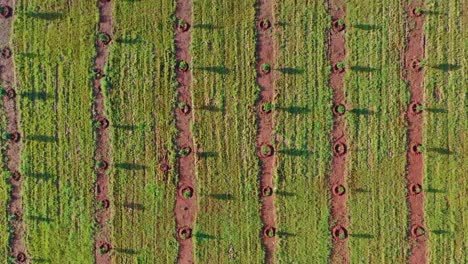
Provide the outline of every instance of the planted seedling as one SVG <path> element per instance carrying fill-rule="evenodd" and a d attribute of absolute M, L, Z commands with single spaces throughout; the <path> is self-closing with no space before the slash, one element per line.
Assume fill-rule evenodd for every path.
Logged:
<path fill-rule="evenodd" d="M 421 16 L 423 13 L 423 11 L 421 7 L 416 7 L 412 9 L 412 14 L 417 17 Z"/>
<path fill-rule="evenodd" d="M 424 147 L 420 144 L 416 144 L 414 145 L 413 145 L 412 149 L 413 153 L 417 154 L 421 154 L 424 150 Z"/>
<path fill-rule="evenodd" d="M 423 190 L 421 185 L 419 184 L 412 184 L 410 188 L 411 193 L 415 195 L 420 194 Z"/>
<path fill-rule="evenodd" d="M 334 187 L 333 190 L 334 194 L 340 196 L 344 195 L 346 191 L 345 187 L 342 185 L 338 185 Z"/>
<path fill-rule="evenodd" d="M 7 95 L 7 91 L 1 86 L 0 87 L 0 96 L 6 96 Z"/>
<path fill-rule="evenodd" d="M 420 237 L 424 235 L 425 235 L 425 229 L 423 227 L 419 226 L 414 226 L 411 231 L 412 235 L 415 237 Z"/>
<path fill-rule="evenodd" d="M 190 239 L 192 236 L 192 229 L 191 229 L 187 227 L 184 227 L 179 229 L 178 234 L 179 238 L 182 240 Z"/>
<path fill-rule="evenodd" d="M 180 194 L 184 199 L 188 199 L 192 197 L 193 197 L 193 195 L 194 191 L 192 187 L 188 186 L 181 188 Z"/>
<path fill-rule="evenodd" d="M 339 32 L 345 29 L 345 21 L 342 19 L 338 19 L 333 22 L 333 29 L 338 32 Z"/>
<path fill-rule="evenodd" d="M 183 72 L 185 72 L 189 69 L 189 65 L 186 61 L 182 60 L 180 61 L 179 61 L 178 65 L 178 69 Z"/>
<path fill-rule="evenodd" d="M 347 150 L 347 148 L 346 144 L 342 143 L 336 143 L 334 147 L 334 152 L 335 156 L 341 156 L 345 154 L 346 154 Z"/>
<path fill-rule="evenodd" d="M 191 152 L 191 148 L 187 146 L 188 147 L 184 147 L 180 149 L 178 153 L 179 153 L 179 155 L 183 157 L 188 156 Z"/>
<path fill-rule="evenodd" d="M 177 27 L 179 30 L 184 32 L 188 30 L 190 26 L 185 20 L 181 19 L 177 19 Z"/>
<path fill-rule="evenodd" d="M 261 29 L 265 30 L 269 28 L 270 28 L 271 24 L 270 20 L 265 18 L 266 19 L 262 19 L 259 24 Z"/>
<path fill-rule="evenodd" d="M 336 115 L 340 116 L 344 114 L 345 114 L 346 110 L 346 107 L 342 104 L 338 104 L 340 105 L 336 105 L 334 108 L 334 111 Z"/>
<path fill-rule="evenodd" d="M 110 43 L 111 39 L 110 35 L 106 33 L 102 32 L 101 31 L 98 35 L 98 39 L 102 44 L 106 45 Z"/>
<path fill-rule="evenodd" d="M 263 157 L 269 157 L 273 155 L 274 150 L 272 146 L 270 145 L 262 145 L 260 148 L 260 156 Z"/>
<path fill-rule="evenodd" d="M 12 133 L 4 132 L 3 131 L 2 138 L 5 140 L 10 140 L 16 142 L 18 142 L 20 138 L 20 134 L 17 132 Z"/>
<path fill-rule="evenodd" d="M 335 72 L 337 72 L 341 73 L 345 71 L 345 63 L 343 62 L 339 62 L 335 64 L 334 68 Z"/>
<path fill-rule="evenodd" d="M 109 252 L 110 250 L 110 245 L 107 243 L 103 243 L 99 248 L 100 255 L 101 254 L 105 254 Z"/>
<path fill-rule="evenodd" d="M 0 17 L 4 18 L 8 18 L 11 17 L 12 13 L 12 8 L 9 6 L 4 5 L 0 5 Z"/>
<path fill-rule="evenodd" d="M 265 113 L 271 113 L 272 109 L 273 111 L 273 106 L 271 102 L 266 102 L 262 104 L 262 111 Z"/>
<path fill-rule="evenodd" d="M 262 73 L 266 74 L 270 73 L 271 69 L 271 65 L 266 63 L 265 63 L 261 65 L 261 69 Z"/>
<path fill-rule="evenodd" d="M 268 186 L 267 186 L 263 188 L 262 191 L 262 195 L 265 197 L 272 196 L 273 192 L 273 188 L 272 188 Z"/>
<path fill-rule="evenodd" d="M 17 254 L 16 260 L 21 263 L 25 262 L 27 258 L 25 254 L 21 252 Z"/>
<path fill-rule="evenodd" d="M 98 161 L 96 164 L 97 168 L 100 170 L 106 170 L 108 166 L 108 163 L 106 161 L 100 160 L 102 161 Z"/>
<path fill-rule="evenodd" d="M 12 53 L 10 48 L 8 47 L 6 47 L 2 49 L 1 53 L 1 57 L 4 59 L 9 59 L 11 57 Z"/>
<path fill-rule="evenodd" d="M 347 238 L 348 237 L 348 233 L 346 229 L 345 228 L 340 226 L 336 226 L 332 231 L 332 234 L 335 239 L 343 240 Z"/>

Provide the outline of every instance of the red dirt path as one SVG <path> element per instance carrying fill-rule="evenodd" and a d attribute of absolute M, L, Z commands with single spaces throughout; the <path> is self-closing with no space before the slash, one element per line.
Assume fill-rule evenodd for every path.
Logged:
<path fill-rule="evenodd" d="M 413 14 L 413 8 L 424 5 L 422 0 L 416 0 L 409 6 L 405 6 L 408 13 L 407 18 L 407 39 L 406 48 L 404 56 L 404 74 L 405 78 L 409 84 L 411 93 L 411 101 L 407 112 L 409 147 L 408 145 L 407 160 L 408 201 L 410 211 L 409 216 L 410 225 L 408 234 L 411 246 L 409 259 L 409 263 L 414 264 L 418 264 L 427 263 L 426 236 L 414 237 L 411 233 L 412 228 L 419 226 L 424 227 L 424 193 L 413 194 L 409 191 L 412 184 L 419 184 L 423 187 L 423 154 L 417 154 L 412 151 L 412 146 L 416 144 L 422 144 L 422 139 L 423 113 L 415 113 L 412 109 L 412 103 L 423 103 L 424 97 L 423 89 L 424 69 L 416 70 L 412 66 L 415 60 L 424 60 L 424 50 L 425 42 L 423 33 L 424 29 L 424 14 L 418 16 Z"/>
<path fill-rule="evenodd" d="M 192 100 L 190 88 L 191 78 L 191 57 L 189 52 L 191 40 L 192 18 L 192 2 L 184 0 L 177 0 L 175 15 L 177 19 L 183 20 L 185 24 L 178 21 L 174 24 L 175 33 L 176 61 L 186 61 L 189 65 L 189 71 L 184 71 L 176 70 L 176 78 L 179 84 L 177 89 L 178 93 L 178 102 L 182 102 L 191 107 L 191 112 L 184 112 L 177 106 L 175 110 L 176 124 L 178 131 L 176 142 L 179 150 L 190 146 L 191 150 L 188 155 L 178 155 L 178 169 L 179 179 L 174 211 L 177 230 L 177 238 L 179 242 L 178 263 L 183 264 L 189 264 L 194 263 L 193 250 L 193 239 L 190 238 L 184 239 L 180 237 L 181 230 L 193 230 L 193 226 L 196 218 L 197 206 L 197 192 L 196 179 L 194 170 L 195 158 L 197 152 L 190 129 L 190 124 L 193 119 L 193 113 Z M 191 187 L 193 191 L 191 197 L 184 197 L 182 190 L 188 187 Z"/>
<path fill-rule="evenodd" d="M 270 145 L 273 140 L 272 134 L 274 127 L 273 113 L 267 113 L 261 110 L 263 103 L 268 102 L 274 103 L 274 84 L 276 72 L 273 68 L 276 62 L 276 45 L 274 41 L 275 20 L 273 10 L 273 0 L 259 0 L 257 3 L 257 12 L 256 16 L 257 30 L 257 81 L 261 89 L 260 96 L 257 105 L 258 116 L 257 119 L 258 126 L 257 135 L 257 150 L 260 157 L 261 164 L 260 179 L 261 219 L 263 224 L 263 228 L 261 233 L 263 244 L 265 248 L 265 263 L 275 263 L 275 258 L 274 254 L 276 243 L 276 236 L 271 237 L 265 236 L 265 232 L 266 228 L 276 228 L 276 218 L 274 200 L 275 195 L 266 196 L 262 195 L 262 190 L 266 187 L 271 187 L 274 191 L 273 178 L 276 159 L 274 149 L 271 156 L 265 157 L 262 153 L 262 146 Z M 261 67 L 263 63 L 271 65 L 272 69 L 268 75 L 262 72 Z M 265 19 L 269 19 L 269 27 L 262 27 L 261 22 Z"/>
<path fill-rule="evenodd" d="M 19 180 L 9 179 L 12 187 L 10 199 L 8 203 L 8 213 L 16 218 L 9 223 L 13 228 L 12 239 L 10 242 L 10 250 L 11 254 L 15 259 L 22 255 L 27 257 L 25 263 L 29 263 L 29 260 L 24 241 L 24 235 L 25 229 L 22 220 L 23 209 L 22 208 L 21 187 L 23 180 L 22 174 L 17 174 L 21 176 Z M 16 91 L 17 85 L 15 76 L 14 59 L 14 49 L 11 47 L 12 25 L 15 15 L 15 5 L 16 1 L 12 0 L 1 0 L 0 4 L 4 6 L 8 6 L 12 8 L 13 14 L 8 18 L 4 18 L 0 17 L 0 42 L 1 48 L 10 47 L 13 53 L 11 57 L 7 58 L 0 58 L 0 75 L 1 83 L 4 89 L 12 89 Z M 6 131 L 10 133 L 15 132 L 19 132 L 19 118 L 16 105 L 16 98 L 11 99 L 6 96 L 3 99 L 6 117 Z M 12 173 L 16 172 L 19 173 L 20 162 L 21 138 L 19 142 L 8 141 L 6 152 L 6 168 Z"/>
<path fill-rule="evenodd" d="M 349 155 L 349 145 L 346 152 L 342 155 L 334 155 L 332 161 L 332 169 L 329 181 L 329 187 L 331 195 L 331 213 L 330 226 L 331 224 L 330 234 L 332 238 L 332 250 L 330 258 L 331 263 L 349 263 L 349 251 L 346 240 L 333 237 L 332 233 L 335 228 L 340 227 L 347 229 L 349 222 L 346 203 L 347 201 L 347 195 L 346 191 L 343 195 L 338 195 L 332 191 L 337 185 L 343 185 L 346 189 L 346 156 Z M 345 38 L 346 24 L 342 30 L 334 26 L 339 19 L 345 20 L 346 12 L 344 0 L 329 0 L 329 11 L 332 21 L 332 26 L 329 32 L 328 41 L 328 54 L 332 69 L 337 63 L 345 60 L 346 54 Z M 333 107 L 341 104 L 346 106 L 343 87 L 343 83 L 345 72 L 340 72 L 333 69 L 330 78 L 330 85 L 333 91 Z M 346 128 L 344 115 L 339 116 L 334 112 L 334 128 L 332 134 L 333 151 L 337 143 L 346 144 L 347 141 L 345 133 Z"/>
<path fill-rule="evenodd" d="M 107 223 L 111 217 L 111 209 L 104 206 L 97 206 L 96 213 L 96 219 L 98 227 L 95 237 L 95 255 L 96 263 L 101 264 L 111 263 L 111 256 L 110 252 L 101 252 L 101 248 L 105 248 L 108 244 L 111 251 L 112 245 L 110 240 L 111 236 L 111 228 Z M 110 158 L 109 135 L 109 129 L 98 127 L 96 130 L 96 138 L 95 161 L 106 161 L 108 165 L 111 164 Z M 105 1 L 97 0 L 97 4 L 99 9 L 99 32 L 106 33 L 111 37 L 113 36 L 112 27 L 112 1 Z M 93 82 L 93 93 L 94 97 L 93 112 L 93 121 L 97 121 L 101 118 L 109 119 L 105 115 L 104 96 L 101 89 L 103 89 L 100 84 L 100 78 L 97 76 Z M 97 180 L 96 185 L 96 199 L 98 204 L 104 201 L 110 201 L 110 207 L 112 207 L 112 202 L 109 197 L 109 177 L 104 169 L 96 169 Z M 103 73 L 107 62 L 109 53 L 107 46 L 97 41 L 96 45 L 97 53 L 95 60 L 95 70 L 98 69 Z"/>

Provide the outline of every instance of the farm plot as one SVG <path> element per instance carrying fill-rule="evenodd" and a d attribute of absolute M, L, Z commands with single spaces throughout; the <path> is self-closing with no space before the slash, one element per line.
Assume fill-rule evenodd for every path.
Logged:
<path fill-rule="evenodd" d="M 90 107 L 91 98 L 90 77 L 90 65 L 95 52 L 94 47 L 96 18 L 94 5 L 80 1 L 68 2 L 45 0 L 37 1 L 17 1 L 16 12 L 17 16 L 14 26 L 14 46 L 16 65 L 18 76 L 18 97 L 23 147 L 21 155 L 21 172 L 24 178 L 23 192 L 25 239 L 29 259 L 35 262 L 66 263 L 92 263 L 93 232 L 94 224 L 93 215 L 94 209 L 92 188 L 94 183 L 93 163 L 92 159 L 94 146 Z"/>
<path fill-rule="evenodd" d="M 426 19 L 425 32 L 426 36 L 425 87 L 425 105 L 423 113 L 425 117 L 424 132 L 425 179 L 424 186 L 426 198 L 425 215 L 429 241 L 429 263 L 467 263 L 467 247 L 468 241 L 466 236 L 468 223 L 466 217 L 468 209 L 467 197 L 466 158 L 467 154 L 466 137 L 467 122 L 466 105 L 466 87 L 468 78 L 466 69 L 468 54 L 467 49 L 468 31 L 462 26 L 468 23 L 466 14 L 468 6 L 464 5 L 459 1 L 426 1 L 423 8 Z"/>
<path fill-rule="evenodd" d="M 314 261 L 318 263 L 326 263 L 330 254 L 331 240 L 329 229 L 329 203 L 328 174 L 331 164 L 332 147 L 329 139 L 333 128 L 332 117 L 332 92 L 328 84 L 330 70 L 328 66 L 326 31 L 329 27 L 330 21 L 325 3 L 301 1 L 283 1 L 277 5 L 276 11 L 278 36 L 277 43 L 279 49 L 277 65 L 272 66 L 278 77 L 276 84 L 277 95 L 274 103 L 275 125 L 275 132 L 278 160 L 276 180 L 277 188 L 275 192 L 277 209 L 279 243 L 277 249 L 278 263 L 310 263 L 310 256 L 314 256 Z"/>
<path fill-rule="evenodd" d="M 259 165 L 255 150 L 256 140 L 256 112 L 254 107 L 258 91 L 256 84 L 255 57 L 255 1 L 212 1 L 205 0 L 193 2 L 193 27 L 191 52 L 193 64 L 191 68 L 193 77 L 192 93 L 195 119 L 192 130 L 198 150 L 197 173 L 199 210 L 194 234 L 196 263 L 260 263 L 264 258 L 260 236 L 261 229 L 258 187 Z"/>
<path fill-rule="evenodd" d="M 175 8 L 173 1 L 115 1 L 113 14 L 114 26 L 114 38 L 111 44 L 109 62 L 106 71 L 107 76 L 103 83 L 107 98 L 106 105 L 112 129 L 111 147 L 114 159 L 110 161 L 109 173 L 113 190 L 113 232 L 114 263 L 173 263 L 177 257 L 177 242 L 175 238 L 174 206 L 176 177 L 175 172 L 174 140 L 176 133 L 173 114 L 176 93 L 174 81 L 174 49 L 173 22 L 171 18 Z"/>
<path fill-rule="evenodd" d="M 408 253 L 407 232 L 408 228 L 407 224 L 408 210 L 406 200 L 406 182 L 405 173 L 407 144 L 405 114 L 409 98 L 409 89 L 401 77 L 400 60 L 405 41 L 403 4 L 398 1 L 388 1 L 384 3 L 377 1 L 360 1 L 352 0 L 347 2 L 347 52 L 345 88 L 349 110 L 346 114 L 347 118 L 349 145 L 348 181 L 349 191 L 348 209 L 350 216 L 349 237 L 350 259 L 351 263 L 384 263 L 390 260 L 399 263 L 405 263 Z"/>

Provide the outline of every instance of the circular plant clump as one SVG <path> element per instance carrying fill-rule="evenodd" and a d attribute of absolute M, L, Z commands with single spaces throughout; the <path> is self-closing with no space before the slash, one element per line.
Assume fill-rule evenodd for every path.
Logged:
<path fill-rule="evenodd" d="M 107 199 L 103 199 L 100 203 L 100 205 L 103 207 L 101 208 L 108 209 L 110 206 L 110 201 Z"/>
<path fill-rule="evenodd" d="M 265 74 L 269 74 L 270 73 L 272 68 L 270 64 L 264 63 L 262 65 L 261 63 L 260 69 L 261 73 Z"/>
<path fill-rule="evenodd" d="M 8 18 L 12 16 L 13 11 L 11 7 L 6 5 L 0 5 L 0 17 L 3 18 Z"/>
<path fill-rule="evenodd" d="M 111 249 L 111 247 L 109 243 L 104 243 L 100 245 L 99 250 L 100 253 L 103 254 L 109 253 Z"/>
<path fill-rule="evenodd" d="M 420 17 L 423 13 L 423 9 L 422 11 L 421 7 L 415 7 L 411 9 L 411 15 L 415 17 Z"/>
<path fill-rule="evenodd" d="M 345 23 L 346 22 L 342 19 L 338 19 L 334 21 L 333 20 L 332 26 L 333 24 L 333 30 L 337 32 L 340 32 L 344 30 L 346 26 Z"/>
<path fill-rule="evenodd" d="M 186 115 L 190 113 L 191 112 L 191 108 L 190 105 L 184 102 L 179 102 L 178 104 L 178 108 L 182 113 Z"/>
<path fill-rule="evenodd" d="M 177 69 L 182 72 L 187 72 L 189 69 L 189 65 L 186 61 L 182 60 L 178 62 L 178 66 Z"/>
<path fill-rule="evenodd" d="M 341 226 L 335 226 L 332 231 L 332 235 L 334 239 L 341 240 L 347 239 L 348 237 L 348 230 Z"/>
<path fill-rule="evenodd" d="M 105 129 L 109 127 L 109 122 L 106 118 L 102 116 L 98 116 L 96 119 L 98 127 L 101 129 Z"/>
<path fill-rule="evenodd" d="M 347 145 L 344 143 L 339 142 L 334 145 L 333 149 L 335 156 L 342 156 L 346 154 L 347 152 Z"/>
<path fill-rule="evenodd" d="M 333 111 L 336 116 L 340 116 L 344 115 L 346 111 L 346 107 L 342 104 L 338 104 L 333 107 Z"/>
<path fill-rule="evenodd" d="M 269 197 L 273 195 L 273 188 L 269 186 L 266 186 L 262 188 L 262 196 L 265 197 Z"/>
<path fill-rule="evenodd" d="M 190 186 L 183 186 L 183 187 L 179 189 L 179 196 L 184 199 L 189 199 L 193 197 L 194 193 L 194 189 Z"/>
<path fill-rule="evenodd" d="M 18 182 L 21 178 L 21 174 L 17 171 L 13 171 L 15 172 L 12 172 L 11 176 L 12 180 L 16 181 Z"/>
<path fill-rule="evenodd" d="M 192 229 L 188 227 L 183 227 L 179 229 L 177 233 L 178 233 L 178 238 L 182 240 L 186 240 L 191 238 L 192 236 Z"/>
<path fill-rule="evenodd" d="M 410 188 L 410 191 L 412 195 L 416 195 L 420 194 L 423 190 L 421 184 L 411 184 L 409 190 Z"/>
<path fill-rule="evenodd" d="M 25 253 L 21 252 L 19 252 L 16 257 L 16 260 L 21 263 L 24 263 L 25 262 L 27 258 Z"/>
<path fill-rule="evenodd" d="M 16 93 L 14 89 L 11 88 L 6 91 L 6 96 L 10 99 L 14 99 L 16 97 Z"/>
<path fill-rule="evenodd" d="M 335 185 L 332 190 L 334 195 L 339 196 L 341 196 L 345 194 L 346 192 L 346 188 L 342 185 Z"/>
<path fill-rule="evenodd" d="M 422 70 L 422 66 L 420 61 L 421 60 L 415 59 L 411 61 L 411 65 L 410 65 L 412 70 L 416 72 L 418 72 Z"/>
<path fill-rule="evenodd" d="M 262 113 L 267 114 L 271 113 L 273 109 L 273 106 L 271 102 L 265 102 L 263 103 L 262 103 L 260 108 Z"/>
<path fill-rule="evenodd" d="M 416 238 L 423 236 L 424 236 L 426 231 L 425 230 L 422 226 L 416 225 L 411 228 L 411 235 Z"/>
<path fill-rule="evenodd" d="M 276 229 L 275 227 L 267 226 L 263 229 L 263 236 L 266 238 L 271 238 L 275 237 L 276 233 Z"/>
<path fill-rule="evenodd" d="M 339 62 L 335 64 L 333 68 L 333 71 L 337 73 L 341 73 L 345 72 L 345 66 L 344 62 Z"/>
<path fill-rule="evenodd" d="M 164 162 L 159 165 L 160 170 L 164 172 L 168 172 L 170 170 L 170 166 L 166 163 Z"/>
<path fill-rule="evenodd" d="M 11 58 L 12 54 L 12 52 L 10 48 L 8 47 L 6 47 L 2 49 L 1 54 L 2 59 L 7 59 Z"/>
<path fill-rule="evenodd" d="M 4 133 L 3 136 L 4 139 L 9 140 L 13 142 L 19 142 L 19 141 L 21 137 L 19 132 L 15 132 L 11 133 Z"/>
<path fill-rule="evenodd" d="M 104 77 L 105 75 L 102 70 L 103 69 L 97 68 L 95 69 L 94 70 L 96 78 L 96 79 L 100 79 Z"/>
<path fill-rule="evenodd" d="M 415 102 L 411 104 L 410 108 L 413 114 L 418 114 L 422 113 L 423 109 L 423 108 L 422 104 L 418 102 Z"/>
<path fill-rule="evenodd" d="M 271 27 L 271 23 L 270 20 L 265 18 L 265 19 L 260 20 L 259 24 L 259 28 L 263 30 L 266 30 L 270 28 Z"/>
<path fill-rule="evenodd" d="M 178 19 L 176 24 L 177 28 L 180 32 L 185 32 L 189 30 L 190 26 L 190 24 L 186 22 L 186 21 L 182 19 Z"/>
<path fill-rule="evenodd" d="M 105 171 L 108 167 L 108 163 L 106 161 L 102 160 L 98 162 L 97 161 L 96 167 L 97 165 L 98 170 L 103 171 Z"/>
<path fill-rule="evenodd" d="M 265 145 L 260 146 L 259 151 L 259 155 L 264 158 L 266 157 L 270 157 L 274 154 L 274 150 L 273 146 L 267 144 L 263 144 Z"/>
<path fill-rule="evenodd" d="M 98 38 L 100 43 L 104 45 L 108 45 L 111 41 L 112 40 L 110 35 L 108 33 L 102 32 L 100 34 L 99 32 Z"/>
<path fill-rule="evenodd" d="M 192 150 L 190 146 L 185 146 L 187 147 L 183 147 L 178 151 L 180 152 L 178 152 L 180 156 L 185 157 L 191 154 Z"/>
<path fill-rule="evenodd" d="M 423 148 L 422 144 L 416 143 L 418 144 L 413 144 L 411 148 L 412 153 L 418 155 L 422 154 L 423 150 Z"/>

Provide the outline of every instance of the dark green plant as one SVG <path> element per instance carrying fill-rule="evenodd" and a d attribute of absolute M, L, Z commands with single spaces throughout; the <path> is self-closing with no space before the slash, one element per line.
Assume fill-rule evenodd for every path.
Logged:
<path fill-rule="evenodd" d="M 420 15 L 424 12 L 423 11 L 421 7 L 416 7 L 414 10 L 414 14 L 416 15 Z"/>
<path fill-rule="evenodd" d="M 183 110 L 186 106 L 186 103 L 184 102 L 178 102 L 177 106 L 179 106 L 177 107 Z"/>
<path fill-rule="evenodd" d="M 341 26 L 345 25 L 345 21 L 343 19 L 339 19 L 337 22 L 338 27 L 339 26 Z"/>
<path fill-rule="evenodd" d="M 272 103 L 271 102 L 267 102 L 263 104 L 262 107 L 265 112 L 267 112 L 272 111 L 273 107 Z"/>
<path fill-rule="evenodd" d="M 98 35 L 98 39 L 102 41 L 102 42 L 106 42 L 108 40 L 108 36 L 104 33 L 99 33 Z"/>
<path fill-rule="evenodd" d="M 14 137 L 15 136 L 11 133 L 5 132 L 2 133 L 2 138 L 5 140 L 13 139 Z"/>
<path fill-rule="evenodd" d="M 182 61 L 179 62 L 179 69 L 183 71 L 187 70 L 189 66 L 187 62 L 182 60 Z"/>
<path fill-rule="evenodd" d="M 270 153 L 270 148 L 267 146 L 262 146 L 261 149 L 262 154 L 266 155 Z"/>
<path fill-rule="evenodd" d="M 341 105 L 339 105 L 336 107 L 336 111 L 340 114 L 344 114 L 346 110 L 345 106 Z"/>
<path fill-rule="evenodd" d="M 336 64 L 336 68 L 341 70 L 342 69 L 346 68 L 345 67 L 345 63 L 343 62 L 339 62 Z"/>
<path fill-rule="evenodd" d="M 189 150 L 187 148 L 183 148 L 181 149 L 180 149 L 178 153 L 179 153 L 180 156 L 187 156 L 189 154 Z"/>
<path fill-rule="evenodd" d="M 272 65 L 268 64 L 265 63 L 261 65 L 261 70 L 264 72 L 269 72 L 271 70 L 271 66 Z"/>

